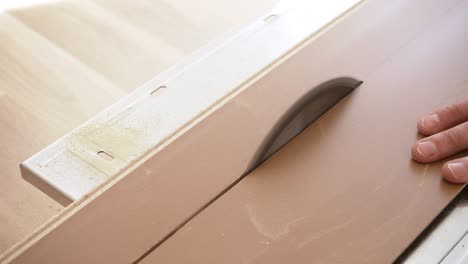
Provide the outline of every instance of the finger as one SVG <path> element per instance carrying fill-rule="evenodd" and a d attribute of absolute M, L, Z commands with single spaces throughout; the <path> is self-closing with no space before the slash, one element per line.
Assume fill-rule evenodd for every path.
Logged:
<path fill-rule="evenodd" d="M 442 174 L 444 178 L 448 181 L 452 183 L 464 183 L 468 182 L 468 157 L 463 157 L 465 158 L 456 159 L 448 162 L 443 165 L 442 170 Z"/>
<path fill-rule="evenodd" d="M 425 116 L 419 120 L 418 125 L 418 130 L 421 134 L 426 135 L 432 135 L 453 127 L 464 122 L 468 121 L 468 98 L 460 102 L 447 106 L 441 108 L 430 114 Z"/>
<path fill-rule="evenodd" d="M 457 153 L 467 148 L 468 148 L 468 121 L 459 125 L 426 138 L 420 140 L 413 146 L 412 151 L 412 155 L 415 160 L 419 162 L 426 163 L 435 161 L 440 160 L 447 157 Z"/>

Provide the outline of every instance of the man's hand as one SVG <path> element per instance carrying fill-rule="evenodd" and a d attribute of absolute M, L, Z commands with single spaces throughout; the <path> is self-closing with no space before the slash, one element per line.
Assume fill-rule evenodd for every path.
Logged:
<path fill-rule="evenodd" d="M 418 129 L 421 134 L 429 137 L 427 137 L 418 141 L 412 148 L 412 155 L 414 160 L 423 163 L 428 163 L 440 160 L 464 150 L 468 148 L 468 99 L 459 103 L 453 104 L 437 110 L 421 119 L 418 123 Z M 442 169 L 442 175 L 448 181 L 454 183 L 461 183 L 468 182 L 468 157 L 464 157 L 446 162 Z"/>

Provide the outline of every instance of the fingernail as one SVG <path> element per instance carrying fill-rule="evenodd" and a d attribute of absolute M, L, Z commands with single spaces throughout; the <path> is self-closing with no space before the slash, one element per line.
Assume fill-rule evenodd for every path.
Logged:
<path fill-rule="evenodd" d="M 438 115 L 436 114 L 432 114 L 428 116 L 424 118 L 423 117 L 421 124 L 424 128 L 431 129 L 436 127 L 440 121 L 440 119 Z"/>
<path fill-rule="evenodd" d="M 426 142 L 422 142 L 418 143 L 417 147 L 417 151 L 423 156 L 427 158 L 429 158 L 437 154 L 438 150 L 435 144 L 429 141 L 424 141 Z"/>
<path fill-rule="evenodd" d="M 454 177 L 461 180 L 465 180 L 468 179 L 468 171 L 464 164 L 460 162 L 453 162 L 448 165 L 449 170 L 450 170 Z"/>

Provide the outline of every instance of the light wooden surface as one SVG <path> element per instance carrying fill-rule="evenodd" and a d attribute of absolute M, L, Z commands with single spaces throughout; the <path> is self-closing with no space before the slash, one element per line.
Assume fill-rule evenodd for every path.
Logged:
<path fill-rule="evenodd" d="M 240 27 L 271 6 L 274 0 L 250 1 L 215 1 L 209 0 L 193 2 L 189 1 L 135 1 L 111 0 L 71 1 L 17 10 L 0 15 L 0 122 L 1 128 L 0 169 L 0 254 L 19 241 L 61 210 L 61 206 L 23 180 L 20 175 L 18 164 L 138 86 L 223 32 Z"/>

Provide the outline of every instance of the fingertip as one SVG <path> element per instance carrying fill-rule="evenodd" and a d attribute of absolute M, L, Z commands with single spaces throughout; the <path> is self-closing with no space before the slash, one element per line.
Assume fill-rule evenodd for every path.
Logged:
<path fill-rule="evenodd" d="M 460 183 L 453 173 L 449 168 L 449 166 L 448 168 L 449 162 L 448 162 L 444 164 L 442 168 L 442 175 L 445 181 L 452 183 Z"/>
<path fill-rule="evenodd" d="M 419 133 L 423 135 L 428 136 L 436 133 L 439 132 L 440 123 L 440 119 L 438 113 L 434 113 L 423 117 L 418 121 L 417 125 Z"/>
<path fill-rule="evenodd" d="M 422 162 L 421 159 L 420 153 L 418 153 L 417 148 L 417 143 L 413 145 L 411 149 L 411 152 L 413 160 L 417 161 L 418 162 Z"/>
<path fill-rule="evenodd" d="M 420 119 L 417 124 L 417 127 L 418 131 L 421 135 L 428 136 L 433 134 L 432 131 L 431 131 L 424 126 L 423 123 L 423 119 Z"/>
<path fill-rule="evenodd" d="M 426 163 L 427 161 L 424 155 L 422 155 L 420 151 L 418 149 L 418 143 L 417 143 L 412 146 L 411 152 L 413 160 L 414 160 L 421 163 Z"/>
<path fill-rule="evenodd" d="M 430 141 L 424 140 L 420 140 L 412 146 L 411 152 L 412 154 L 412 158 L 416 161 L 422 163 L 428 163 L 437 160 L 438 150 L 435 144 Z"/>
<path fill-rule="evenodd" d="M 442 168 L 442 175 L 445 180 L 451 183 L 466 183 L 468 180 L 468 169 L 465 164 L 464 162 L 455 160 L 456 161 L 450 161 L 445 163 Z"/>

